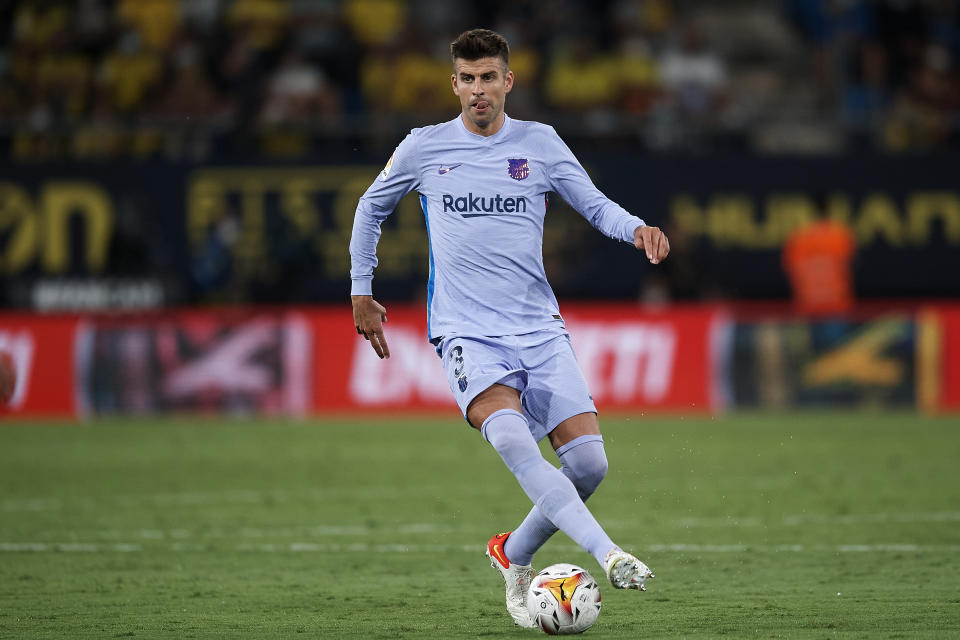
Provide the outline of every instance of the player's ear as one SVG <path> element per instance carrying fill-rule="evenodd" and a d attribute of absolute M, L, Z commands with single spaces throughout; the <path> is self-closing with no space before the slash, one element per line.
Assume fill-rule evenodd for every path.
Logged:
<path fill-rule="evenodd" d="M 455 71 L 451 76 L 451 81 L 452 89 L 455 95 L 458 95 L 458 90 L 457 75 Z"/>
<path fill-rule="evenodd" d="M 512 70 L 508 70 L 505 77 L 505 92 L 508 93 L 511 91 L 514 83 L 514 75 Z"/>

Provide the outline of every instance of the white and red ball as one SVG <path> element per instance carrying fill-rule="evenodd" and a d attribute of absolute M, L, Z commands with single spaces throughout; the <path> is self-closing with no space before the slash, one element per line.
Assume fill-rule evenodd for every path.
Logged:
<path fill-rule="evenodd" d="M 552 635 L 562 635 L 582 633 L 591 627 L 597 620 L 601 607 L 601 597 L 598 584 L 590 574 L 582 568 L 571 564 L 556 564 L 543 569 L 532 579 L 527 598 L 527 608 L 532 620 L 546 633 Z"/>

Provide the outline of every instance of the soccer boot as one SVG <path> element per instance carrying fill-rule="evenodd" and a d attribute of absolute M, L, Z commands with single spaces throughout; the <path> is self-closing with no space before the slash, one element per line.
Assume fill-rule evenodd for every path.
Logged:
<path fill-rule="evenodd" d="M 638 589 L 642 591 L 646 590 L 645 583 L 654 576 L 653 572 L 642 562 L 631 554 L 625 552 L 615 546 L 607 555 L 604 562 L 604 569 L 609 580 L 614 587 L 620 589 Z"/>
<path fill-rule="evenodd" d="M 533 574 L 532 565 L 523 566 L 510 563 L 504 552 L 504 545 L 511 532 L 496 534 L 488 542 L 486 556 L 490 560 L 491 566 L 499 571 L 505 583 L 505 589 L 506 607 L 517 626 L 531 628 L 536 626 L 530 618 L 526 605 L 527 595 Z"/>

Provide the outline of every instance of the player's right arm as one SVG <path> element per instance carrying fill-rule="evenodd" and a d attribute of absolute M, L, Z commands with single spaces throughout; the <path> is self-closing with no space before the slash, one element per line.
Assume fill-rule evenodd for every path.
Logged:
<path fill-rule="evenodd" d="M 357 332 L 370 342 L 372 347 L 380 358 L 389 358 L 389 349 L 383 332 L 382 323 L 386 321 L 386 308 L 373 299 L 372 295 L 351 295 L 353 310 L 353 315 Z"/>
<path fill-rule="evenodd" d="M 419 186 L 420 178 L 417 159 L 417 139 L 411 132 L 399 145 L 382 171 L 360 199 L 356 210 L 349 249 L 351 257 L 351 296 L 356 331 L 367 339 L 380 358 L 389 358 L 389 352 L 382 325 L 386 318 L 386 309 L 372 298 L 373 272 L 378 263 L 376 251 L 381 232 L 381 223 L 391 214 L 398 203 L 405 195 Z"/>

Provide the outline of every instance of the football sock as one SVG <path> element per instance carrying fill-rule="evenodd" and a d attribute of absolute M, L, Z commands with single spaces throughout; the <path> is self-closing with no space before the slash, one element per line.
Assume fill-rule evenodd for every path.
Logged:
<path fill-rule="evenodd" d="M 607 462 L 601 435 L 585 435 L 574 439 L 556 450 L 562 464 L 561 471 L 574 485 L 581 499 L 585 501 L 592 495 L 606 474 Z M 529 565 L 535 553 L 558 529 L 535 505 L 524 520 L 509 536 L 503 551 L 511 561 L 521 565 Z"/>
<path fill-rule="evenodd" d="M 496 450 L 528 496 L 547 519 L 597 559 L 601 566 L 608 551 L 615 546 L 585 505 L 572 481 L 559 470 L 544 459 L 530 431 L 526 418 L 514 409 L 502 409 L 491 414 L 483 424 L 481 431 L 483 436 Z"/>

